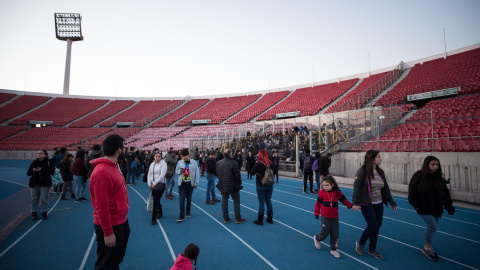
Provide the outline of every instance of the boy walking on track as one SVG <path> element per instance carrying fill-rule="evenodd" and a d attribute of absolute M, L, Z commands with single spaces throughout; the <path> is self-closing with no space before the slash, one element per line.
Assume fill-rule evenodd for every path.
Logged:
<path fill-rule="evenodd" d="M 103 148 L 105 157 L 92 160 L 91 163 L 95 167 L 92 173 L 89 187 L 93 209 L 94 225 L 97 243 L 97 260 L 95 264 L 95 269 L 119 269 L 119 265 L 123 261 L 130 232 L 127 216 L 129 208 L 129 201 L 125 181 L 116 161 L 124 159 L 123 146 L 124 139 L 120 136 L 116 134 L 111 134 L 103 141 Z"/>

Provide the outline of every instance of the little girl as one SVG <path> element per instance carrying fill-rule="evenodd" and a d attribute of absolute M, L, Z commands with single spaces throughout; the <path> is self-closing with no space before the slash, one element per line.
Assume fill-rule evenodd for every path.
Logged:
<path fill-rule="evenodd" d="M 321 243 L 330 233 L 330 240 L 331 254 L 336 258 L 340 258 L 341 256 L 337 249 L 339 242 L 339 229 L 338 206 L 338 201 L 340 201 L 350 209 L 353 205 L 346 198 L 339 189 L 338 185 L 333 177 L 328 175 L 322 180 L 323 188 L 319 193 L 314 212 L 316 219 L 319 219 L 320 211 L 321 209 L 321 218 L 322 228 L 320 232 L 313 237 L 316 249 L 321 249 Z M 358 211 L 357 206 L 353 210 Z"/>
<path fill-rule="evenodd" d="M 199 247 L 193 243 L 191 243 L 186 246 L 184 253 L 178 255 L 178 256 L 174 264 L 170 270 L 192 270 L 196 265 L 196 261 L 199 254 Z M 194 265 L 192 267 L 192 261 L 194 261 Z"/>

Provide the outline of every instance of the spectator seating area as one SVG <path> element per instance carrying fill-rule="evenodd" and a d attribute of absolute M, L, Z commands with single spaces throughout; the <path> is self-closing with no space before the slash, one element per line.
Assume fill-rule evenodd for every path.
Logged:
<path fill-rule="evenodd" d="M 383 72 L 385 73 L 381 73 L 369 76 L 368 78 L 364 78 L 360 84 L 341 99 L 331 106 L 326 112 L 327 113 L 344 111 L 348 109 L 338 108 L 366 90 L 376 82 L 385 76 L 388 72 Z M 348 110 L 360 109 L 360 102 L 355 102 L 353 107 L 349 105 Z M 370 92 L 366 92 L 365 101 L 373 98 L 373 94 Z"/>
<path fill-rule="evenodd" d="M 142 130 L 134 135 L 127 138 L 125 143 L 128 147 L 132 146 L 136 148 L 140 148 L 151 145 L 151 144 L 156 143 L 174 136 L 188 128 L 184 126 L 182 127 L 175 127 L 153 128 L 149 128 Z"/>
<path fill-rule="evenodd" d="M 20 126 L 2 126 L 0 129 L 0 140 L 8 137 L 21 131 L 26 129 L 26 127 Z"/>
<path fill-rule="evenodd" d="M 198 120 L 211 119 L 210 124 L 219 124 L 226 119 L 247 106 L 256 100 L 262 95 L 259 94 L 255 94 L 257 95 L 241 96 L 222 98 L 216 98 L 204 107 L 184 119 L 181 120 L 175 125 L 180 126 L 184 126 L 190 124 L 194 120 Z"/>
<path fill-rule="evenodd" d="M 468 94 L 480 92 L 480 48 L 449 56 L 445 59 L 441 58 L 415 65 L 407 76 L 392 89 L 376 102 L 375 106 L 383 106 L 393 104 L 399 104 L 409 95 L 451 88 L 460 86 L 461 90 L 460 94 Z"/>
<path fill-rule="evenodd" d="M 11 99 L 16 96 L 15 94 L 7 93 L 0 93 L 0 104 L 1 104 Z"/>
<path fill-rule="evenodd" d="M 132 105 L 135 102 L 132 100 L 116 100 L 112 101 L 104 107 L 97 111 L 71 124 L 69 127 L 91 127 L 100 122 L 115 114 L 116 114 Z"/>
<path fill-rule="evenodd" d="M 192 112 L 196 110 L 207 103 L 210 100 L 206 99 L 194 99 L 189 101 L 185 104 L 179 108 L 170 113 L 164 117 L 161 118 L 152 124 L 150 127 L 167 127 L 169 126 L 178 120 L 186 116 Z"/>
<path fill-rule="evenodd" d="M 7 120 L 17 116 L 30 110 L 42 104 L 51 98 L 44 96 L 35 96 L 25 95 L 18 98 L 10 103 L 5 105 L 6 106 L 1 107 L 0 122 L 3 122 Z"/>
<path fill-rule="evenodd" d="M 247 122 L 260 114 L 269 108 L 274 105 L 290 93 L 288 90 L 287 91 L 283 91 L 265 94 L 262 98 L 246 109 L 226 122 L 226 124 L 236 124 L 243 123 Z"/>
<path fill-rule="evenodd" d="M 13 120 L 10 124 L 17 125 L 26 125 L 30 120 L 47 121 L 53 121 L 52 126 L 62 126 L 92 111 L 105 104 L 108 100 L 79 99 L 67 98 L 56 98 L 45 105 L 17 119 Z"/>
<path fill-rule="evenodd" d="M 111 127 L 118 122 L 135 122 L 133 123 L 142 122 L 146 118 L 157 113 L 164 114 L 169 111 L 165 110 L 171 106 L 170 110 L 173 109 L 173 106 L 179 106 L 182 102 L 179 100 L 159 100 L 153 101 L 147 100 L 140 101 L 129 109 L 100 124 L 101 127 Z"/>
<path fill-rule="evenodd" d="M 300 111 L 299 116 L 315 115 L 323 108 L 341 95 L 353 86 L 354 86 L 358 79 L 350 79 L 352 80 L 343 81 L 339 83 L 333 83 L 311 87 L 298 89 L 286 99 L 257 118 L 258 121 L 265 120 L 271 120 L 279 113 L 283 113 Z"/>

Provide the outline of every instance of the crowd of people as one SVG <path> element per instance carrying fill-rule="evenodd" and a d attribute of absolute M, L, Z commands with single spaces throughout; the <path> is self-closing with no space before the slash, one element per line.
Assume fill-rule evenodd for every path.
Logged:
<path fill-rule="evenodd" d="M 38 220 L 38 211 L 42 211 L 42 218 L 47 219 L 49 190 L 52 186 L 52 176 L 58 167 L 63 180 L 63 185 L 58 185 L 54 192 L 61 190 L 62 199 L 66 200 L 66 191 L 70 190 L 71 198 L 80 203 L 87 200 L 84 192 L 88 182 L 91 202 L 94 210 L 93 219 L 97 242 L 97 258 L 95 269 L 115 269 L 123 261 L 130 232 L 127 216 L 129 208 L 127 185 L 136 185 L 135 179 L 140 179 L 140 170 L 144 173 L 144 181 L 151 190 L 152 204 L 151 224 L 155 225 L 163 216 L 161 199 L 174 200 L 173 192 L 174 186 L 178 186 L 179 202 L 179 215 L 176 221 L 180 223 L 191 217 L 192 194 L 198 186 L 200 178 L 207 176 L 206 205 L 212 205 L 221 201 L 224 224 L 230 222 L 228 203 L 230 196 L 233 200 L 235 224 L 247 222 L 240 211 L 240 192 L 243 188 L 241 173 L 244 159 L 248 179 L 255 177 L 259 205 L 257 219 L 253 221 L 255 225 L 273 224 L 273 208 L 271 200 L 274 189 L 275 177 L 277 184 L 279 158 L 275 147 L 282 137 L 269 136 L 275 143 L 260 142 L 256 150 L 256 142 L 248 142 L 250 150 L 244 154 L 226 149 L 221 153 L 216 148 L 203 151 L 184 149 L 177 151 L 171 149 L 165 154 L 157 149 L 150 153 L 137 151 L 133 148 L 124 149 L 124 139 L 115 133 L 105 139 L 102 147 L 95 145 L 89 153 L 82 149 L 78 150 L 75 157 L 62 147 L 50 160 L 45 149 L 37 151 L 37 157 L 31 164 L 27 172 L 30 178 L 32 220 Z M 354 183 L 352 202 L 348 201 L 339 188 L 334 178 L 329 172 L 331 154 L 321 158 L 318 152 L 311 156 L 308 148 L 300 158 L 303 175 L 303 193 L 309 189 L 312 194 L 318 194 L 313 216 L 318 219 L 321 215 L 321 231 L 313 237 L 316 249 L 321 249 L 320 242 L 330 235 L 331 254 L 337 258 L 341 257 L 337 250 L 339 243 L 339 228 L 338 201 L 356 211 L 361 211 L 365 219 L 367 226 L 355 244 L 355 251 L 362 256 L 364 247 L 369 241 L 368 254 L 383 261 L 383 255 L 377 251 L 377 241 L 383 218 L 384 205 L 396 211 L 397 207 L 392 197 L 384 171 L 380 167 L 382 159 L 378 151 L 371 150 L 366 153 L 364 164 L 357 172 Z M 425 159 L 422 169 L 414 174 L 410 182 L 408 200 L 427 225 L 423 254 L 430 260 L 437 261 L 438 257 L 432 247 L 439 219 L 445 208 L 451 216 L 455 210 L 443 177 L 439 160 L 431 155 Z M 192 261 L 196 261 L 200 249 L 194 244 L 190 244 L 178 258 L 172 269 L 191 269 Z M 221 192 L 222 201 L 215 194 L 215 187 Z M 317 187 L 313 186 L 314 172 Z M 183 268 L 186 260 L 189 267 Z"/>

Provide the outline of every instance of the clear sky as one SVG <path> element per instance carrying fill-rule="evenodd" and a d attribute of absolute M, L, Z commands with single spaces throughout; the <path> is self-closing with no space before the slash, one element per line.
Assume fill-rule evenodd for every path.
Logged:
<path fill-rule="evenodd" d="M 444 49 L 443 27 L 446 31 L 448 51 L 480 43 L 480 0 L 466 0 L 351 1 L 257 0 L 230 1 L 220 0 L 162 1 L 142 0 L 130 1 L 74 0 L 0 0 L 0 88 L 5 89 L 62 94 L 67 42 L 55 39 L 54 12 L 81 13 L 84 41 L 73 42 L 70 93 L 76 95 L 149 97 L 177 97 L 224 94 L 265 90 L 338 78 L 369 71 L 368 52 L 370 56 L 370 69 L 374 70 L 441 53 Z"/>

